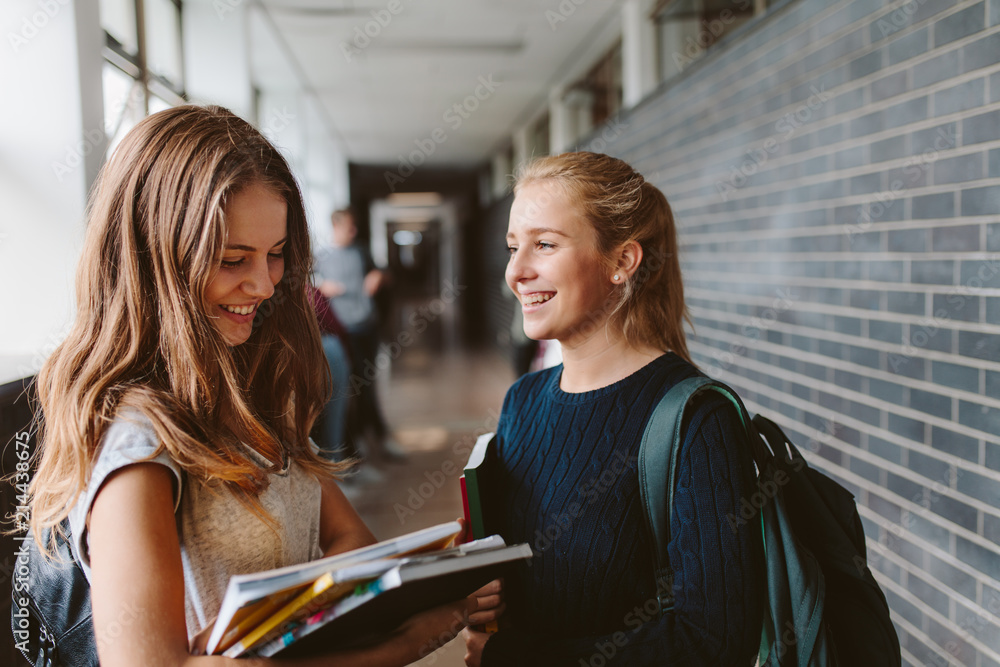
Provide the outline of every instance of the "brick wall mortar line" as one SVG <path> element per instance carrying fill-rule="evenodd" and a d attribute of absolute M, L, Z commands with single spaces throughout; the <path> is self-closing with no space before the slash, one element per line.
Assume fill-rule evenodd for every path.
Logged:
<path fill-rule="evenodd" d="M 727 202 L 772 194 L 796 188 L 836 181 L 846 181 L 855 176 L 860 176 L 913 166 L 928 165 L 928 170 L 937 161 L 987 152 L 1000 146 L 1000 140 L 974 144 L 976 150 L 969 150 L 964 146 L 938 150 L 938 156 L 932 161 L 921 161 L 922 155 L 912 155 L 877 163 L 877 170 L 873 164 L 841 170 L 831 170 L 812 175 L 788 179 L 781 182 L 757 186 L 747 185 L 731 190 L 739 195 L 727 197 Z M 892 190 L 887 189 L 869 193 L 833 197 L 829 199 L 768 205 L 740 209 L 745 215 L 763 216 L 773 212 L 785 212 L 791 210 L 814 210 L 821 202 L 834 202 L 839 206 L 868 204 L 876 200 L 876 195 L 882 194 L 894 201 L 905 199 L 909 197 L 960 191 L 967 188 L 990 186 L 1000 184 L 1000 177 L 985 177 L 972 181 L 911 187 L 898 190 L 896 196 L 892 196 Z M 719 203 L 719 193 L 686 196 L 668 188 L 665 192 L 672 206 L 676 205 L 678 217 L 683 217 L 687 209 L 704 207 Z M 701 212 L 698 217 L 710 219 L 732 217 L 734 211 L 719 211 L 715 213 Z M 775 159 L 774 169 L 785 166 Z"/>
<path fill-rule="evenodd" d="M 699 82 L 684 93 L 690 96 L 704 96 L 704 92 L 718 81 L 723 80 L 736 74 L 751 60 L 756 60 L 770 52 L 774 47 L 773 42 L 761 39 L 753 49 L 742 57 L 708 72 L 696 72 Z M 790 40 L 820 24 L 832 14 L 836 13 L 839 8 L 833 5 L 809 18 L 807 22 L 797 23 L 792 30 L 782 35 L 782 40 Z M 851 25 L 841 27 L 833 33 L 828 34 L 819 42 L 810 41 L 810 47 L 819 44 L 821 48 L 833 43 L 853 30 Z M 777 19 L 778 13 L 768 13 L 753 27 L 753 31 L 759 31 L 765 28 L 768 23 Z M 672 87 L 671 83 L 681 83 L 680 78 L 662 82 L 666 85 L 654 94 L 665 95 Z M 698 58 L 699 69 L 711 68 L 713 64 L 710 60 Z M 772 68 L 780 68 L 791 59 L 787 57 L 772 64 Z M 757 36 L 750 32 L 742 36 L 744 41 L 751 41 Z M 708 57 L 718 57 L 722 51 L 708 51 Z M 782 10 L 795 11 L 795 3 L 791 3 Z M 646 111 L 649 107 L 644 106 L 637 108 L 638 112 Z M 841 0 L 836 4 L 846 6 L 848 2 Z M 740 78 L 747 81 L 758 82 L 752 79 Z"/>
<path fill-rule="evenodd" d="M 994 580 L 986 574 L 965 563 L 958 559 L 949 552 L 907 531 L 906 539 L 923 544 L 922 550 L 974 579 L 977 584 L 995 584 Z M 866 543 L 870 547 L 869 553 L 875 552 L 881 558 L 893 559 L 900 558 L 895 564 L 908 573 L 917 571 L 929 574 L 921 568 L 901 558 L 898 554 L 876 540 L 871 540 L 866 534 Z M 879 525 L 881 529 L 889 531 L 888 525 L 896 525 L 864 504 L 858 503 L 858 509 L 861 516 Z M 958 597 L 965 597 L 953 589 L 947 589 Z"/>
<path fill-rule="evenodd" d="M 774 44 L 762 40 L 760 44 L 743 58 L 712 72 L 701 72 L 700 83 L 684 93 L 688 97 L 705 100 L 707 106 L 717 108 L 733 96 L 733 91 L 727 87 L 712 95 L 705 95 L 705 91 L 720 81 L 734 75 L 752 59 L 760 58 L 774 48 Z M 643 136 L 643 131 L 649 129 L 654 137 L 663 138 L 675 132 L 682 134 L 686 131 L 678 124 L 671 127 L 663 127 L 663 117 L 653 112 L 656 97 L 668 95 L 671 86 L 667 86 L 653 94 L 653 104 L 644 105 L 628 113 L 622 120 L 633 120 L 647 114 L 652 117 L 649 122 L 635 128 L 636 142 L 635 146 L 622 146 L 631 152 L 647 143 L 649 139 Z M 756 72 L 754 77 L 742 78 L 743 88 L 752 88 L 776 70 L 784 68 L 793 62 L 830 45 L 851 32 L 860 28 L 864 19 L 860 19 L 825 36 L 819 41 L 811 41 L 809 46 L 811 50 L 787 56 L 765 70 Z M 790 40 L 820 24 L 829 15 L 837 12 L 839 8 L 835 6 L 812 17 L 809 22 L 797 25 L 798 29 L 783 35 L 783 39 Z M 855 51 L 834 61 L 829 61 L 807 75 L 812 78 L 822 74 L 854 59 L 860 52 Z M 741 102 L 748 104 L 758 98 L 762 100 L 783 89 L 780 85 Z M 811 79 L 804 79 L 796 84 L 794 77 L 788 80 L 788 90 Z M 757 29 L 761 29 L 772 15 L 760 22 Z M 846 7 L 849 3 L 841 1 L 840 5 Z M 746 35 L 743 39 L 751 39 L 752 35 Z"/>
<path fill-rule="evenodd" d="M 929 315 L 918 316 L 884 311 L 872 311 L 853 307 L 806 301 L 796 301 L 797 308 L 807 312 L 871 320 L 881 322 L 923 326 L 934 324 L 935 320 Z M 844 343 L 900 355 L 906 344 L 905 340 L 897 344 L 876 339 L 835 332 L 817 328 L 774 321 L 768 326 L 770 330 L 831 342 Z M 950 352 L 946 352 L 913 346 L 927 359 L 1000 371 L 1000 361 L 994 362 Z M 997 335 L 1000 331 L 1000 324 L 968 322 L 949 318 L 940 322 L 957 325 L 947 328 L 952 331 Z M 753 318 L 735 313 L 726 313 L 724 317 L 721 312 L 697 306 L 692 309 L 692 314 L 699 311 L 711 317 L 738 324 L 747 322 Z M 740 297 L 740 300 L 721 298 L 713 300 L 737 305 L 751 303 L 767 307 L 773 304 L 774 299 L 766 297 Z M 688 297 L 703 298 L 697 288 L 686 289 Z M 715 294 L 730 296 L 723 292 L 711 292 Z"/>
<path fill-rule="evenodd" d="M 906 508 L 910 512 L 946 530 L 953 535 L 958 535 L 983 548 L 1000 554 L 998 545 L 942 516 L 924 508 L 910 500 L 890 490 L 859 476 L 850 469 L 835 465 L 829 461 L 805 449 L 803 453 L 811 466 L 823 472 L 843 479 L 869 492 L 878 490 L 877 496 Z M 873 463 L 888 471 L 888 466 L 895 468 L 894 473 L 924 487 L 928 487 L 927 480 L 904 466 L 887 461 L 868 452 L 845 444 L 845 448 L 837 448 L 852 457 L 861 452 L 865 455 L 856 457 L 868 463 Z M 949 487 L 945 487 L 939 494 L 975 506 L 980 512 L 985 512 L 984 507 L 995 510 L 989 505 Z M 798 423 L 795 428 L 808 437 L 817 439 L 829 435 L 803 424 L 800 429 Z M 908 539 L 921 542 L 936 549 L 941 548 L 907 530 Z M 984 572 L 979 575 L 992 581 Z M 864 507 L 871 511 L 866 505 L 858 503 L 859 508 Z M 758 412 L 750 407 L 751 402 L 746 405 L 753 412 Z M 831 420 L 835 423 L 846 423 L 842 421 Z M 783 419 L 785 415 L 777 415 Z"/>
<path fill-rule="evenodd" d="M 681 138 L 704 127 L 726 123 L 730 135 L 767 126 L 776 126 L 779 121 L 805 105 L 806 101 L 792 102 L 766 114 L 753 116 L 737 113 L 728 119 L 715 119 L 709 111 L 721 104 L 710 100 L 698 100 L 703 103 L 701 110 L 688 111 L 703 120 L 690 126 L 680 124 L 675 128 L 663 128 L 662 119 L 649 125 L 652 134 L 634 148 L 623 145 L 618 152 L 635 154 L 634 160 L 646 158 L 638 148 L 643 147 L 649 156 L 660 154 L 677 142 L 668 140 L 674 132 Z M 699 172 L 698 167 L 708 167 L 742 157 L 746 149 L 738 150 L 717 133 L 712 133 L 684 146 L 684 153 L 674 148 L 670 153 L 671 161 L 654 168 L 656 174 L 685 175 Z M 982 77 L 987 83 L 991 75 L 1000 69 L 1000 65 L 992 65 L 962 74 L 876 102 L 863 104 L 866 113 L 880 111 L 927 96 L 931 102 L 934 94 Z M 930 49 L 921 61 L 920 57 L 882 68 L 862 79 L 856 79 L 822 92 L 831 98 L 858 90 L 867 90 L 871 78 L 885 76 L 914 67 L 942 54 L 939 49 Z M 900 128 L 925 129 L 968 117 L 968 111 L 958 111 L 875 132 L 864 137 L 868 143 L 902 134 Z M 857 138 L 847 138 L 787 156 L 780 156 L 768 160 L 782 167 L 793 157 L 812 158 L 824 154 L 823 148 L 837 150 L 857 146 Z M 858 117 L 856 109 L 809 121 L 793 129 L 799 135 L 827 128 Z M 963 41 L 975 41 L 1000 30 L 999 25 L 995 30 L 983 31 L 948 45 L 950 50 L 964 49 Z M 996 103 L 987 103 L 976 109 L 984 113 L 990 111 Z M 789 85 L 789 89 L 805 84 L 806 80 Z M 775 128 L 770 137 L 783 133 Z M 751 148 L 763 144 L 763 140 L 757 140 Z M 643 136 L 641 130 L 636 130 L 637 139 Z M 770 94 L 783 87 L 768 89 Z M 779 143 L 791 141 L 791 137 Z"/>
<path fill-rule="evenodd" d="M 923 667 L 924 661 L 918 659 L 904 647 L 901 647 L 902 667 Z M 917 639 L 915 634 L 913 638 Z M 912 635 L 908 630 L 906 631 Z"/>
<path fill-rule="evenodd" d="M 751 279 L 758 283 L 775 285 L 779 287 L 813 287 L 894 292 L 911 292 L 917 284 L 925 291 L 934 294 L 949 295 L 959 288 L 962 295 L 994 297 L 1000 296 L 1000 288 L 975 287 L 967 287 L 957 284 L 946 285 L 915 283 L 874 281 L 870 279 L 854 280 L 839 278 L 817 278 L 802 276 L 785 276 L 736 272 L 714 273 L 709 270 L 688 269 L 683 271 L 686 287 L 689 279 L 693 279 L 690 286 L 695 287 L 694 281 L 699 280 L 710 282 L 737 283 Z M 938 260 L 957 261 L 975 261 L 979 258 L 960 253 L 928 253 L 929 257 L 905 258 L 930 261 Z M 821 262 L 844 261 L 842 257 L 830 256 L 830 253 L 812 253 L 798 261 L 812 261 Z M 901 261 L 900 257 L 883 257 L 875 261 Z M 863 309 L 851 309 L 855 312 L 881 313 L 886 311 L 874 311 Z M 729 253 L 719 253 L 711 259 L 722 258 Z M 993 258 L 986 258 L 1000 262 L 1000 254 Z M 721 280 L 722 276 L 731 280 Z M 749 254 L 742 254 L 745 259 Z"/>
<path fill-rule="evenodd" d="M 827 342 L 842 343 L 902 356 L 914 356 L 904 353 L 908 343 L 904 338 L 899 344 L 877 339 L 807 326 L 776 321 L 768 324 L 768 330 Z M 926 326 L 934 323 L 930 317 L 898 314 L 898 317 L 871 317 L 871 315 L 886 315 L 885 311 L 870 311 L 843 306 L 834 306 L 827 304 L 799 301 L 800 310 L 814 313 L 827 314 L 879 322 L 912 326 Z M 1000 371 L 1000 363 L 949 352 L 911 345 L 923 358 L 977 368 Z M 720 321 L 732 324 L 744 324 L 752 320 L 753 316 L 745 316 L 738 313 L 724 313 L 701 306 L 695 306 L 690 310 L 707 321 Z M 978 324 L 978 329 L 961 326 L 947 327 L 942 323 L 937 326 L 953 332 L 998 335 L 998 324 Z M 940 320 L 945 323 L 974 324 L 958 320 Z M 733 304 L 748 303 L 745 301 L 727 301 Z M 766 298 L 761 305 L 769 308 Z M 944 357 L 922 355 L 945 355 Z"/>
<path fill-rule="evenodd" d="M 860 206 L 878 201 L 876 195 L 885 195 L 884 200 L 904 202 L 915 196 L 946 193 L 958 193 L 965 189 L 1000 185 L 1000 179 L 993 177 L 968 182 L 968 188 L 963 183 L 926 186 L 899 190 L 895 197 L 891 197 L 891 190 L 883 190 L 863 195 L 848 195 L 806 202 L 792 202 L 762 206 L 741 208 L 740 213 L 744 218 L 775 217 L 780 214 L 791 214 L 811 211 L 826 207 L 842 208 L 848 206 Z M 694 215 L 698 216 L 700 224 L 709 224 L 731 222 L 735 211 L 699 212 L 692 214 L 687 211 L 693 208 L 699 208 L 717 203 L 703 200 L 689 206 L 690 201 L 664 192 L 673 207 L 676 203 L 676 217 L 682 230 L 684 226 L 683 220 Z M 934 223 L 972 224 L 994 222 L 996 215 L 974 216 L 963 216 L 959 214 L 945 218 L 909 220 L 918 225 Z M 824 231 L 830 229 L 840 232 L 853 225 L 840 224 L 798 228 L 781 228 L 775 231 L 810 230 Z M 742 199 L 761 196 L 747 188 L 746 196 L 729 200 L 737 203 Z M 800 183 L 796 185 L 812 185 L 845 179 L 821 179 L 814 183 Z M 872 225 L 878 225 L 905 221 L 887 221 L 883 223 L 873 219 Z M 1000 141 L 984 149 L 1000 148 Z M 879 227 L 872 227 L 869 231 L 877 231 Z M 793 188 L 790 182 L 788 188 Z"/>
<path fill-rule="evenodd" d="M 829 461 L 821 458 L 815 465 L 809 464 L 825 473 L 837 475 L 870 493 L 877 490 L 876 497 L 898 505 L 910 514 L 921 518 L 945 530 L 951 535 L 960 536 L 986 549 L 995 552 L 1000 559 L 1000 546 L 938 514 L 886 488 L 877 485 L 849 470 L 836 466 L 831 466 Z M 911 542 L 920 542 L 921 550 L 939 557 L 943 554 L 949 553 L 939 545 L 935 544 L 905 528 L 901 528 Z M 993 582 L 988 574 L 979 571 L 970 565 L 964 564 L 969 570 L 967 574 L 978 572 L 977 581 L 984 582 Z M 889 520 L 876 513 L 866 504 L 859 503 L 858 507 L 872 513 L 884 522 Z M 889 551 L 888 546 L 879 544 L 878 552 Z M 962 500 L 950 495 L 946 497 Z M 948 556 L 960 562 L 955 556 Z"/>
<path fill-rule="evenodd" d="M 994 659 L 1000 659 L 1000 656 L 972 634 L 962 628 L 959 624 L 938 612 L 915 596 L 906 589 L 879 571 L 876 577 L 880 586 L 885 586 L 904 599 L 931 617 L 947 629 L 955 631 L 960 639 L 974 648 L 978 653 Z M 967 663 L 958 662 L 945 648 L 941 646 L 922 631 L 918 631 L 902 615 L 892 614 L 893 619 L 905 627 L 910 634 L 922 640 L 926 638 L 927 647 L 932 649 L 936 647 L 940 649 L 939 655 L 943 657 L 947 656 L 949 665 L 967 666 Z M 922 659 L 918 664 L 923 665 L 930 663 Z"/>
<path fill-rule="evenodd" d="M 923 550 L 949 565 L 974 579 L 977 584 L 994 582 L 994 580 L 986 574 L 961 561 L 944 549 L 917 536 L 907 531 L 906 538 L 912 541 L 919 542 L 926 546 Z M 867 505 L 859 503 L 858 509 L 861 516 L 879 525 L 880 529 L 890 532 L 889 526 L 898 525 L 873 510 Z M 869 547 L 869 554 L 875 552 L 879 558 L 900 558 L 898 554 L 876 540 L 871 539 L 866 535 L 866 543 Z M 903 559 L 895 563 L 908 573 L 915 570 L 927 574 L 926 570 Z M 953 589 L 947 589 L 957 596 L 962 595 Z M 905 563 L 906 567 L 901 566 Z"/>
<path fill-rule="evenodd" d="M 684 146 L 682 153 L 665 139 L 669 134 L 658 134 L 658 142 L 664 145 L 655 149 L 647 143 L 651 154 L 662 154 L 666 148 L 670 148 L 671 161 L 654 168 L 655 173 L 661 176 L 675 174 L 685 176 L 700 173 L 699 167 L 710 167 L 740 158 L 746 151 L 746 147 L 730 148 L 731 143 L 717 133 Z M 916 100 L 969 80 L 983 78 L 988 81 L 990 76 L 1000 69 L 999 64 L 970 72 L 926 87 L 913 90 L 863 107 L 868 113 L 893 107 L 899 103 Z M 969 116 L 968 111 L 959 111 L 939 116 L 923 119 L 897 127 L 878 131 L 863 137 L 868 144 L 874 141 L 905 135 L 900 129 L 920 130 L 932 128 L 948 122 L 961 120 Z M 811 158 L 848 148 L 856 147 L 859 138 L 847 138 L 790 155 L 771 158 L 767 162 L 782 166 L 791 163 L 800 157 Z M 738 134 L 743 131 L 776 124 L 778 120 L 788 115 L 787 108 L 798 109 L 803 103 L 783 107 L 775 112 L 774 121 L 760 122 L 760 116 L 748 117 L 737 124 L 731 124 L 728 134 Z M 795 128 L 796 132 L 802 134 L 838 125 L 846 119 L 857 119 L 857 110 L 849 110 L 829 117 L 808 122 Z M 987 113 L 997 107 L 999 103 L 986 103 L 976 108 L 978 113 Z M 715 150 L 702 144 L 711 141 L 727 149 Z M 690 134 L 693 128 L 685 127 L 678 135 Z M 756 140 L 750 148 L 763 144 L 763 140 Z M 693 181 L 693 177 L 678 182 Z M 864 87 L 859 86 L 840 93 Z M 781 134 L 777 129 L 772 135 Z M 840 90 L 836 88 L 828 92 Z"/>
<path fill-rule="evenodd" d="M 947 396 L 955 396 L 977 405 L 1000 409 L 1000 399 L 948 387 L 928 381 L 892 374 L 886 371 L 831 358 L 817 353 L 808 352 L 782 345 L 758 340 L 746 348 L 830 368 L 829 361 L 839 361 L 867 371 L 867 373 L 832 367 L 836 370 L 847 370 L 863 377 L 899 384 L 905 387 L 934 393 L 948 392 Z M 935 416 L 847 389 L 836 387 L 832 393 L 849 391 L 863 397 L 858 401 L 868 403 L 875 401 L 884 406 L 892 406 L 884 409 L 897 415 L 912 418 L 936 426 L 959 432 L 958 426 L 970 430 L 965 435 L 980 440 L 991 441 L 992 433 L 985 439 L 982 432 L 957 422 Z M 774 367 L 741 355 L 739 358 L 745 361 L 745 367 L 761 372 Z M 718 332 L 717 336 L 705 336 L 724 343 L 745 340 L 741 336 L 727 332 Z M 801 381 L 797 383 L 819 390 L 825 390 L 809 381 Z M 783 374 L 792 374 L 802 378 L 813 378 L 782 368 Z M 701 346 L 701 341 L 692 341 L 690 345 Z M 969 365 L 970 368 L 979 369 L 982 365 Z M 720 348 L 708 348 L 718 353 Z"/>
<path fill-rule="evenodd" d="M 727 202 L 770 194 L 795 186 L 805 186 L 837 180 L 848 180 L 854 177 L 887 172 L 891 170 L 927 166 L 927 172 L 937 161 L 985 154 L 996 148 L 1000 148 L 1000 139 L 963 146 L 939 149 L 936 158 L 925 160 L 923 154 L 912 154 L 879 162 L 838 169 L 834 168 L 815 174 L 784 180 L 778 184 L 746 185 L 731 190 Z M 916 191 L 920 194 L 932 194 L 952 190 L 994 185 L 1000 182 L 1000 178 L 988 176 L 968 181 L 912 187 L 899 190 L 900 196 Z M 677 194 L 677 190 L 666 186 L 665 190 L 672 205 L 676 202 L 679 216 L 683 214 L 684 206 L 700 207 L 719 203 L 719 193 L 707 194 Z M 823 155 L 832 155 L 841 149 L 831 148 L 808 156 L 802 153 L 770 159 L 766 163 L 769 169 L 779 169 Z M 875 194 L 891 193 L 891 189 L 877 192 L 837 197 L 835 201 L 866 203 L 872 200 Z M 695 164 L 685 174 L 700 174 L 690 180 L 698 189 L 704 186 L 706 174 L 694 170 Z M 804 205 L 817 203 L 813 202 L 794 202 L 757 208 L 774 208 L 782 210 L 790 206 L 809 209 Z M 868 137 L 872 142 L 909 135 L 911 131 L 888 135 L 900 128 L 894 128 L 886 137 Z M 706 216 L 722 216 L 732 211 L 706 214 Z M 913 131 L 932 128 L 945 123 L 933 123 L 927 128 L 920 128 Z M 717 172 L 714 176 L 730 174 L 724 172 Z M 1000 109 L 999 103 L 994 110 Z M 743 209 L 753 211 L 758 209 Z"/>
<path fill-rule="evenodd" d="M 688 90 L 685 95 L 699 100 L 703 105 L 701 109 L 689 110 L 679 118 L 693 115 L 701 120 L 690 127 L 680 123 L 664 128 L 662 115 L 635 129 L 635 146 L 622 145 L 623 152 L 635 153 L 643 145 L 651 155 L 658 152 L 652 144 L 658 142 L 670 145 L 665 140 L 675 133 L 682 136 L 704 126 L 720 123 L 728 119 L 715 119 L 711 114 L 698 112 L 724 107 L 728 98 L 716 99 L 725 93 L 732 97 L 734 92 L 725 89 L 712 97 L 701 97 Z M 906 70 L 946 53 L 959 50 L 971 43 L 1000 31 L 1000 26 L 994 26 L 954 41 L 942 48 L 929 48 L 925 53 L 893 65 L 881 67 L 870 75 L 846 82 L 823 92 L 835 96 L 858 89 L 864 89 L 876 78 Z M 961 74 L 878 102 L 865 104 L 864 108 L 869 111 L 883 110 L 898 103 L 920 98 L 980 77 L 988 78 L 998 67 L 990 66 Z M 876 50 L 867 46 L 828 62 L 804 76 L 794 77 L 740 102 L 744 107 L 773 97 L 775 92 L 793 88 L 813 81 L 842 65 Z M 762 126 L 778 120 L 803 105 L 802 101 L 788 104 L 763 116 L 755 116 L 745 122 Z M 714 133 L 687 145 L 699 155 L 724 155 L 725 151 L 707 150 L 701 143 L 715 140 L 718 145 L 727 145 Z M 820 120 L 819 124 L 807 123 L 809 129 L 821 129 L 842 121 L 828 122 L 837 119 L 857 117 L 855 109 Z M 811 51 L 795 53 L 771 67 L 776 68 L 784 67 L 794 60 L 800 60 L 830 44 L 820 42 Z M 773 73 L 773 69 L 767 68 L 755 79 L 743 79 L 741 90 L 752 87 Z M 714 74 L 706 78 L 706 86 L 713 85 Z M 937 118 L 941 120 L 956 115 L 962 116 L 961 112 Z M 879 44 L 878 49 L 885 48 L 889 41 Z M 936 21 L 945 16 L 938 14 L 931 20 Z M 649 137 L 643 135 L 648 127 L 651 133 Z M 853 29 L 842 29 L 846 35 Z M 768 118 L 767 122 L 761 123 L 761 118 Z M 897 38 L 905 37 L 906 32 Z M 628 114 L 624 120 L 631 118 Z"/>
<path fill-rule="evenodd" d="M 907 450 L 915 450 L 919 445 L 929 449 L 920 452 L 943 463 L 962 468 L 1000 484 L 1000 471 L 994 471 L 988 468 L 979 468 L 977 464 L 940 450 L 935 449 L 927 443 L 921 443 L 901 436 L 887 429 L 875 426 L 844 414 L 821 406 L 814 402 L 799 398 L 786 392 L 777 392 L 771 387 L 724 369 L 719 369 L 714 375 L 726 381 L 751 387 L 757 392 L 777 398 L 778 394 L 786 405 L 807 411 L 821 417 L 879 437 L 902 447 Z M 949 430 L 981 440 L 984 433 L 953 422 L 945 422 Z M 876 457 L 880 466 L 890 465 L 895 466 L 899 465 L 880 457 Z M 845 448 L 840 451 L 865 451 L 843 442 Z M 900 468 L 908 471 L 904 476 L 922 477 L 907 468 Z M 796 423 L 796 429 L 804 431 L 810 427 Z M 782 419 L 786 419 L 785 415 L 775 415 Z M 976 471 L 971 470 L 969 466 L 976 466 Z M 869 400 L 876 400 L 870 397 L 865 397 Z M 911 481 L 920 481 L 911 477 Z M 969 497 L 955 490 L 964 497 Z"/>
<path fill-rule="evenodd" d="M 678 243 L 682 251 L 695 244 L 725 242 L 753 240 L 771 240 L 828 236 L 846 234 L 861 224 L 829 224 L 800 227 L 768 227 L 759 229 L 725 230 L 706 232 L 685 231 L 683 220 L 678 220 Z M 909 231 L 947 227 L 978 225 L 984 226 L 997 222 L 997 215 L 984 215 L 934 219 L 906 219 L 899 221 L 873 221 L 868 229 L 860 230 L 858 234 L 883 231 Z M 919 259 L 932 256 L 971 257 L 975 259 L 992 259 L 1000 256 L 996 251 L 954 251 L 947 253 L 940 251 L 917 252 L 909 251 L 876 251 L 857 254 L 867 257 L 899 259 L 900 254 Z M 850 251 L 827 251 L 821 252 L 795 251 L 782 254 L 794 256 L 803 255 L 826 255 L 841 259 Z M 818 210 L 815 205 L 798 211 L 789 211 L 784 207 L 777 209 L 783 213 L 788 214 L 803 213 Z M 765 214 L 758 215 L 754 209 L 745 209 L 751 217 L 741 219 L 746 221 L 756 218 L 772 217 Z M 831 208 L 843 208 L 849 204 L 840 205 L 842 200 L 833 200 Z M 723 220 L 704 224 L 724 224 L 731 221 Z M 728 253 L 754 256 L 761 253 Z M 694 214 L 698 217 L 708 217 L 712 214 Z M 674 214 L 678 218 L 685 213 Z"/>
<path fill-rule="evenodd" d="M 1000 624 L 1000 619 L 991 614 L 977 603 L 938 582 L 930 573 L 899 556 L 899 554 L 871 539 L 866 534 L 866 542 L 869 546 L 877 545 L 876 549 L 879 558 L 884 558 L 904 571 L 910 576 L 916 576 L 919 580 L 933 588 L 938 592 L 945 594 L 956 606 L 961 605 L 966 611 L 981 612 L 989 617 L 989 621 L 995 624 Z M 992 578 L 958 560 L 953 566 L 971 576 L 976 580 L 977 584 L 985 584 L 996 583 Z M 881 529 L 888 530 L 884 524 L 885 518 L 865 507 L 865 510 L 873 515 L 868 517 L 872 521 L 879 524 Z M 914 535 L 916 541 L 922 542 L 930 548 L 922 550 L 929 552 L 933 549 L 937 552 L 935 556 L 948 553 Z M 957 610 L 953 613 L 950 608 L 947 612 L 947 619 L 957 627 L 961 627 L 957 620 Z M 967 567 L 971 572 L 965 572 Z"/>
<path fill-rule="evenodd" d="M 833 422 L 856 428 L 863 425 L 863 430 L 902 447 L 905 451 L 914 450 L 919 446 L 931 447 L 925 443 L 920 443 L 898 435 L 891 431 L 870 425 L 857 419 L 823 407 L 814 402 L 799 398 L 786 392 L 777 392 L 771 387 L 720 368 L 716 374 L 721 380 L 726 378 L 734 384 L 741 384 L 753 388 L 756 393 L 762 393 L 781 400 L 785 405 L 806 411 Z M 922 453 L 943 463 L 970 471 L 969 467 L 977 464 L 939 450 L 930 448 Z M 796 429 L 814 438 L 823 436 L 821 432 L 799 422 L 795 422 Z M 1000 472 L 977 469 L 975 473 L 1000 484 Z M 900 465 L 900 470 L 908 471 L 903 475 L 915 482 L 920 482 L 922 476 Z M 838 450 L 847 453 L 854 451 L 866 451 L 842 441 L 843 447 Z M 877 461 L 882 464 L 899 466 L 877 456 Z M 777 414 L 778 419 L 791 419 L 782 414 Z M 954 490 L 963 497 L 969 497 L 959 491 Z M 753 406 L 760 407 L 756 402 L 751 400 Z"/>

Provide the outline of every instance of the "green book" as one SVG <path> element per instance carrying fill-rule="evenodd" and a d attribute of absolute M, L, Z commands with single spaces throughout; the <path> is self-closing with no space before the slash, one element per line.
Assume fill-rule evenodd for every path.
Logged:
<path fill-rule="evenodd" d="M 490 536 L 484 512 L 484 500 L 488 497 L 489 477 L 488 473 L 496 456 L 495 445 L 496 436 L 492 433 L 487 433 L 478 438 L 464 469 L 463 482 L 463 501 L 467 514 L 466 519 L 471 529 L 473 539 L 481 539 Z"/>

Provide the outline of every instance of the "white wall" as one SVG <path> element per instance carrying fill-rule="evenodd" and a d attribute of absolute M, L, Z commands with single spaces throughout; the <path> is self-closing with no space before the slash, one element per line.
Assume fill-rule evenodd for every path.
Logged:
<path fill-rule="evenodd" d="M 245 3 L 214 3 L 186 2 L 183 9 L 183 24 L 185 71 L 185 86 L 191 102 L 217 104 L 228 108 L 238 115 L 252 122 L 256 121 L 249 58 L 249 40 L 248 17 Z"/>
<path fill-rule="evenodd" d="M 0 76 L 6 98 L 0 106 L 0 203 L 0 312 L 4 313 L 0 333 L 0 384 L 34 374 L 46 356 L 58 344 L 73 314 L 75 271 L 81 245 L 86 194 L 98 170 L 105 145 L 101 72 L 103 34 L 100 27 L 96 2 L 65 0 L 4 0 L 0 5 L 0 32 L 5 38 L 0 50 Z"/>

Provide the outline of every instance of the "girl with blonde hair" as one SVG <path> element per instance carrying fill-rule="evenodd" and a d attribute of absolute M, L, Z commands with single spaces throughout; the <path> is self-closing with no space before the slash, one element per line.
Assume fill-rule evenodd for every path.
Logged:
<path fill-rule="evenodd" d="M 581 152 L 538 159 L 518 173 L 508 229 L 507 284 L 520 301 L 525 333 L 532 338 L 559 340 L 564 363 L 520 378 L 507 392 L 497 430 L 496 493 L 487 509 L 489 526 L 510 542 L 528 541 L 536 554 L 531 566 L 505 578 L 506 613 L 495 635 L 465 629 L 468 665 L 628 665 L 753 665 L 760 637 L 764 574 L 761 546 L 752 522 L 731 523 L 725 517 L 740 515 L 740 500 L 755 491 L 753 460 L 736 410 L 718 394 L 709 391 L 688 410 L 680 451 L 668 550 L 673 581 L 656 581 L 651 536 L 647 534 L 638 481 L 637 455 L 646 424 L 659 401 L 678 381 L 700 374 L 689 358 L 683 326 L 687 318 L 673 215 L 663 194 L 623 161 L 605 155 Z M 659 615 L 658 594 L 673 592 L 674 607 Z"/>
<path fill-rule="evenodd" d="M 59 539 L 67 539 L 91 586 L 94 628 L 102 666 L 223 665 L 229 659 L 189 655 L 189 640 L 215 618 L 230 576 L 293 564 L 373 543 L 374 538 L 334 482 L 346 466 L 319 457 L 307 437 L 329 394 L 319 331 L 305 291 L 312 259 L 301 195 L 285 159 L 258 131 L 226 109 L 183 105 L 145 118 L 125 138 L 100 173 L 89 207 L 85 242 L 77 278 L 77 316 L 69 336 L 48 359 L 38 377 L 40 461 L 31 486 L 31 531 L 50 553 Z M 474 622 L 495 616 L 497 597 L 461 600 L 412 617 L 391 639 L 378 646 L 295 663 L 306 665 L 402 665 L 415 660 L 431 640 L 455 631 L 456 614 Z M 240 664 L 273 664 L 264 659 Z"/>

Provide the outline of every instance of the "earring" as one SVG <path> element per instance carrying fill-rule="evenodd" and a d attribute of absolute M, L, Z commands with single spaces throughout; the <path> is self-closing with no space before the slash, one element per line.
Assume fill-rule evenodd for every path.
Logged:
<path fill-rule="evenodd" d="M 613 279 L 614 282 L 618 282 L 620 278 L 619 275 L 620 274 L 614 274 Z"/>

